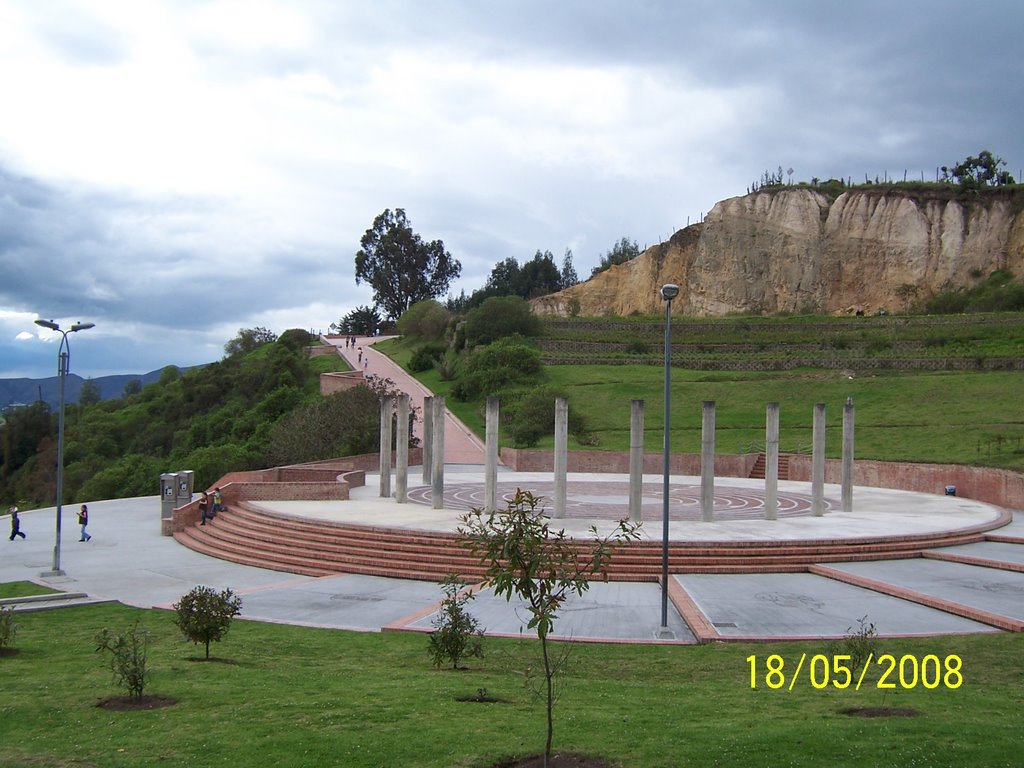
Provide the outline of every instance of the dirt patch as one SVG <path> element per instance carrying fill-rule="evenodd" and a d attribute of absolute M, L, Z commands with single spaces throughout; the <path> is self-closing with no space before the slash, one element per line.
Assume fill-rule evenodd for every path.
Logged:
<path fill-rule="evenodd" d="M 549 768 L 617 768 L 618 764 L 610 762 L 600 757 L 575 753 L 554 753 L 548 763 Z M 542 768 L 544 764 L 542 753 L 518 758 L 511 758 L 495 763 L 492 768 Z"/>
<path fill-rule="evenodd" d="M 0 650 L 0 657 L 12 657 L 18 655 L 19 651 L 17 648 L 6 647 L 2 647 Z"/>
<path fill-rule="evenodd" d="M 154 695 L 145 695 L 138 699 L 130 696 L 121 696 L 113 697 L 99 701 L 96 706 L 100 708 L 112 711 L 131 711 L 157 709 L 168 707 L 177 704 L 177 700 L 173 697 Z"/>
<path fill-rule="evenodd" d="M 187 657 L 186 660 L 190 662 L 211 663 L 218 663 L 228 665 L 237 665 L 238 662 L 232 659 L 227 659 L 216 657 Z"/>
<path fill-rule="evenodd" d="M 841 714 L 856 717 L 864 717 L 868 718 L 883 717 L 915 717 L 920 714 L 917 710 L 910 708 L 884 707 L 859 707 L 841 710 Z"/>

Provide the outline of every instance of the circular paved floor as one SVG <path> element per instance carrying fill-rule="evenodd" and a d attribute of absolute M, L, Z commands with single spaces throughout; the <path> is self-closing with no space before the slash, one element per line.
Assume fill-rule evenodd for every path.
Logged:
<path fill-rule="evenodd" d="M 629 483 L 624 481 L 602 482 L 568 481 L 567 486 L 566 517 L 611 520 L 626 519 L 629 512 Z M 765 515 L 764 491 L 716 484 L 714 496 L 714 514 L 717 521 L 761 520 Z M 674 521 L 699 521 L 701 517 L 701 490 L 698 484 L 670 483 L 669 518 Z M 485 503 L 484 488 L 480 483 L 445 484 L 444 507 L 453 510 L 466 510 L 483 507 Z M 778 491 L 778 516 L 782 518 L 808 516 L 812 514 L 812 499 L 810 495 L 791 491 Z M 660 511 L 662 507 L 662 485 L 658 483 L 644 483 L 642 489 L 642 503 L 644 507 Z M 543 497 L 543 506 L 549 509 L 553 505 L 554 482 L 532 481 L 528 488 L 534 495 Z M 433 501 L 430 487 L 422 486 L 409 490 L 409 501 L 429 507 Z M 497 488 L 499 499 L 510 501 L 522 484 L 499 482 Z M 824 504 L 826 513 L 837 508 L 839 504 L 826 498 Z"/>

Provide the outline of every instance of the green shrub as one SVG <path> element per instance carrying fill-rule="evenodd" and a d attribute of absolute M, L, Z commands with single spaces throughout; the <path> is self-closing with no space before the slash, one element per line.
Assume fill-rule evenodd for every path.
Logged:
<path fill-rule="evenodd" d="M 210 659 L 210 643 L 220 641 L 228 632 L 232 618 L 241 611 L 241 599 L 234 594 L 230 588 L 218 593 L 210 587 L 197 586 L 173 605 L 176 615 L 174 621 L 186 638 L 196 644 L 205 643 L 205 658 Z"/>
<path fill-rule="evenodd" d="M 415 373 L 429 370 L 435 366 L 437 362 L 443 358 L 447 350 L 447 346 L 442 342 L 430 342 L 419 347 L 412 355 L 408 364 L 408 371 Z"/>
<path fill-rule="evenodd" d="M 96 635 L 97 652 L 104 650 L 112 652 L 111 669 L 115 684 L 126 689 L 131 697 L 137 700 L 142 700 L 146 683 L 150 675 L 147 662 L 149 631 L 140 627 L 137 621 L 122 634 L 111 633 L 106 627 Z"/>
<path fill-rule="evenodd" d="M 437 340 L 442 339 L 451 319 L 451 313 L 438 302 L 432 299 L 428 299 L 414 304 L 399 317 L 396 325 L 399 333 L 404 336 L 419 338 L 426 340 Z"/>
<path fill-rule="evenodd" d="M 515 447 L 526 448 L 536 446 L 542 438 L 554 434 L 555 399 L 565 395 L 553 386 L 542 386 L 510 397 L 503 404 L 501 412 L 504 423 L 504 430 Z M 570 405 L 568 419 L 568 431 L 581 443 L 591 445 L 597 443 L 588 429 L 581 413 Z"/>
<path fill-rule="evenodd" d="M 528 337 L 541 335 L 542 326 L 540 318 L 533 314 L 529 304 L 525 299 L 515 296 L 503 296 L 489 298 L 468 313 L 465 323 L 465 331 L 467 343 L 472 346 L 489 344 L 501 338 L 516 335 Z"/>
<path fill-rule="evenodd" d="M 441 584 L 446 597 L 442 600 L 440 614 L 431 622 L 435 629 L 430 635 L 429 652 L 435 665 L 439 667 L 450 662 L 453 669 L 459 669 L 459 661 L 467 657 L 482 657 L 484 632 L 477 619 L 466 611 L 465 606 L 475 596 L 470 592 L 462 592 L 464 585 L 457 575 L 448 575 Z"/>
<path fill-rule="evenodd" d="M 14 612 L 12 607 L 4 607 L 0 606 L 0 649 L 13 646 L 14 641 L 17 633 L 18 625 L 13 621 Z"/>
<path fill-rule="evenodd" d="M 487 346 L 475 349 L 464 361 L 460 375 L 452 391 L 453 397 L 464 401 L 497 394 L 501 390 L 517 383 L 535 382 L 543 376 L 543 368 L 539 350 L 515 339 L 504 339 Z"/>

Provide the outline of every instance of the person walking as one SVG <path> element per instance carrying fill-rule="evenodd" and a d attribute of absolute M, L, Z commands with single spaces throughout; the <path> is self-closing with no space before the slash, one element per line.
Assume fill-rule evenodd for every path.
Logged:
<path fill-rule="evenodd" d="M 86 504 L 82 504 L 78 514 L 78 523 L 81 528 L 81 536 L 79 540 L 81 542 L 88 542 L 92 537 L 87 531 L 87 527 L 89 519 L 88 514 L 88 509 Z"/>
<path fill-rule="evenodd" d="M 18 514 L 18 509 L 16 505 L 12 505 L 9 510 L 11 517 L 11 531 L 10 540 L 13 541 L 17 535 L 23 539 L 27 538 L 25 533 L 20 530 L 20 520 Z"/>
<path fill-rule="evenodd" d="M 210 499 L 207 491 L 203 491 L 198 505 L 201 519 L 200 525 L 205 526 L 208 519 L 212 519 L 212 515 L 210 513 Z"/>

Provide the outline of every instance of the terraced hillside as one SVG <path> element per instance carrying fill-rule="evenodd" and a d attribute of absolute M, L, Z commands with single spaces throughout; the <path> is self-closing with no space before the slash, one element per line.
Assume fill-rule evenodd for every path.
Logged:
<path fill-rule="evenodd" d="M 776 318 L 672 319 L 672 365 L 693 370 L 785 370 L 809 368 L 862 371 L 875 370 L 1024 370 L 1024 315 L 1014 313 L 928 317 L 906 316 Z M 547 364 L 663 364 L 664 318 L 546 319 L 540 346 Z"/>

